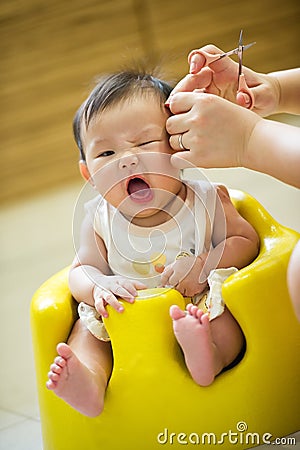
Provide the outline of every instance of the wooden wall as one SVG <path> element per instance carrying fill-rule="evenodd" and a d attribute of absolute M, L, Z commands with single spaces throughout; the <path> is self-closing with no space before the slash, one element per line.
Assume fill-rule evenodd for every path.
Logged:
<path fill-rule="evenodd" d="M 190 50 L 211 42 L 226 50 L 233 48 L 237 43 L 239 29 L 244 28 L 244 43 L 255 40 L 257 44 L 245 54 L 244 61 L 246 65 L 263 72 L 299 66 L 299 2 L 295 0 L 243 0 L 68 0 L 2 0 L 0 5 L 1 35 L 0 43 L 1 49 L 0 93 L 1 111 L 0 131 L 1 141 L 1 179 L 0 202 L 12 201 L 64 183 L 79 179 L 77 164 L 78 155 L 73 141 L 71 125 L 74 112 L 87 94 L 91 81 L 96 74 L 119 69 L 124 62 L 147 57 L 153 63 L 162 63 L 168 78 L 176 81 L 187 72 L 186 56 Z"/>

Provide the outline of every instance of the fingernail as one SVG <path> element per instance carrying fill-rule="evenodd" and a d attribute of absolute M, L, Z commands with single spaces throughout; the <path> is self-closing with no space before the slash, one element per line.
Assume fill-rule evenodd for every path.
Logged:
<path fill-rule="evenodd" d="M 124 307 L 122 306 L 121 305 L 118 309 L 119 312 L 123 312 L 124 311 Z"/>
<path fill-rule="evenodd" d="M 168 107 L 170 106 L 171 101 L 173 94 L 171 93 L 168 98 L 165 102 L 165 106 Z"/>
<path fill-rule="evenodd" d="M 193 74 L 196 70 L 196 63 L 195 62 L 191 62 L 190 67 L 190 73 Z"/>

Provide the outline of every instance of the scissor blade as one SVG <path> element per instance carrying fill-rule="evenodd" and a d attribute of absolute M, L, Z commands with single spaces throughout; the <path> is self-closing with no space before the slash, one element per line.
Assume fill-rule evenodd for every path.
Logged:
<path fill-rule="evenodd" d="M 252 46 L 256 44 L 256 42 L 253 42 L 249 44 L 243 46 L 243 50 L 245 51 L 246 50 Z"/>
<path fill-rule="evenodd" d="M 239 54 L 239 51 L 243 51 L 248 49 L 249 48 L 253 45 L 257 43 L 256 42 L 252 42 L 252 43 L 246 45 L 242 45 L 238 47 L 227 52 L 225 52 L 221 55 L 220 55 L 219 59 L 221 59 L 225 57 L 226 56 L 230 56 L 234 54 L 237 55 Z"/>
<path fill-rule="evenodd" d="M 241 29 L 239 37 L 239 41 L 238 46 L 241 47 L 242 47 L 243 43 L 242 45 L 243 33 L 243 29 Z"/>
<path fill-rule="evenodd" d="M 239 78 L 242 73 L 242 65 L 243 49 L 244 49 L 243 47 L 242 40 L 243 30 L 241 30 L 240 33 L 238 47 L 238 53 L 239 69 Z"/>

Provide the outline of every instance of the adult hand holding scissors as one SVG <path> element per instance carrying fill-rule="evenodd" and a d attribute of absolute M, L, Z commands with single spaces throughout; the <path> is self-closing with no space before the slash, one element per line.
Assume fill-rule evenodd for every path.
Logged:
<path fill-rule="evenodd" d="M 214 94 L 252 110 L 263 117 L 280 111 L 280 84 L 277 78 L 276 74 L 265 74 L 257 73 L 250 69 L 243 67 L 242 62 L 243 52 L 252 46 L 254 43 L 243 45 L 242 40 L 242 32 L 241 30 L 238 47 L 225 53 L 214 45 L 206 45 L 200 49 L 191 51 L 188 57 L 190 69 L 189 74 L 184 77 L 176 86 L 172 92 L 171 97 L 178 92 L 191 92 L 199 90 L 203 92 Z M 239 59 L 238 63 L 229 58 L 233 54 L 238 55 Z"/>
<path fill-rule="evenodd" d="M 189 75 L 179 82 L 166 103 L 173 115 L 167 119 L 166 128 L 170 136 L 170 146 L 179 153 L 172 155 L 172 163 L 178 167 L 184 168 L 191 165 L 208 168 L 213 167 L 230 167 L 241 166 L 269 174 L 287 183 L 300 187 L 299 166 L 300 161 L 299 128 L 262 119 L 260 116 L 281 112 L 300 114 L 300 68 L 277 72 L 267 75 L 255 73 L 249 69 L 242 69 L 242 52 L 251 45 L 243 46 L 241 32 L 238 47 L 226 53 L 222 52 L 215 47 L 208 46 L 203 49 L 191 52 L 189 57 L 193 71 L 200 68 L 200 72 Z M 239 56 L 239 64 L 226 57 L 235 53 Z M 234 104 L 236 96 L 240 106 Z"/>

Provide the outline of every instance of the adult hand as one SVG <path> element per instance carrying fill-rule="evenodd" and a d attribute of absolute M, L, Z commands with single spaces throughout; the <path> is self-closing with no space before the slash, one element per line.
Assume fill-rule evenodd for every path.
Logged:
<path fill-rule="evenodd" d="M 243 93 L 237 94 L 238 78 L 238 63 L 227 56 L 212 63 L 208 66 L 205 66 L 206 59 L 201 52 L 202 51 L 212 54 L 220 54 L 224 52 L 214 45 L 210 44 L 203 47 L 198 51 L 196 50 L 191 51 L 188 57 L 188 61 L 190 66 L 190 73 L 180 80 L 171 93 L 171 97 L 178 92 L 191 92 L 196 89 L 208 93 L 217 95 L 239 105 L 247 108 L 249 101 L 248 95 Z M 280 88 L 279 83 L 275 75 L 257 73 L 247 67 L 243 67 L 243 71 L 247 85 L 251 90 L 254 98 L 253 111 L 262 116 L 267 116 L 278 111 L 280 96 Z"/>
<path fill-rule="evenodd" d="M 169 108 L 174 115 L 168 118 L 166 124 L 167 131 L 170 135 L 170 145 L 175 150 L 182 150 L 178 136 L 182 135 L 181 142 L 187 151 L 180 151 L 171 156 L 172 165 L 181 168 L 198 166 L 203 168 L 218 167 L 231 167 L 242 166 L 244 157 L 252 131 L 258 121 L 262 120 L 258 115 L 215 95 L 197 92 L 180 92 L 171 97 Z"/>

